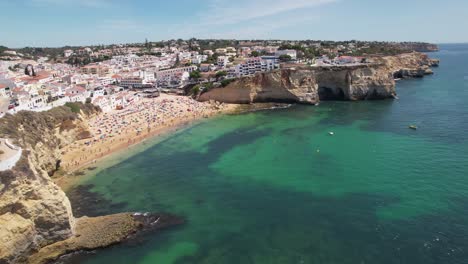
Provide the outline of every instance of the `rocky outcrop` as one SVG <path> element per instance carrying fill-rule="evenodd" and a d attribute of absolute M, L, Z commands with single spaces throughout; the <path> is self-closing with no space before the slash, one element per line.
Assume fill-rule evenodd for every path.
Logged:
<path fill-rule="evenodd" d="M 175 216 L 164 214 L 121 213 L 112 215 L 89 218 L 84 216 L 76 221 L 75 234 L 67 239 L 42 248 L 36 253 L 29 257 L 28 263 L 35 264 L 45 264 L 55 260 L 65 254 L 77 251 L 87 251 L 101 248 L 109 246 L 130 238 L 138 233 L 157 230 L 184 223 L 184 220 Z"/>
<path fill-rule="evenodd" d="M 52 243 L 66 239 L 73 235 L 75 223 L 70 203 L 64 192 L 50 180 L 50 176 L 59 168 L 61 156 L 60 149 L 64 146 L 76 140 L 85 129 L 81 124 L 80 115 L 71 111 L 69 107 L 59 107 L 47 112 L 38 113 L 28 112 L 21 112 L 13 116 L 8 115 L 0 119 L 0 135 L 12 139 L 16 145 L 21 146 L 24 150 L 21 158 L 13 169 L 6 171 L 0 172 L 0 263 L 14 263 L 23 262 L 28 254 Z M 81 115 L 87 115 L 99 110 L 90 105 L 82 105 Z"/>
<path fill-rule="evenodd" d="M 252 77 L 238 79 L 224 88 L 214 89 L 201 95 L 199 100 L 204 101 L 214 100 L 229 103 L 241 103 L 264 102 L 287 102 L 314 103 L 318 102 L 317 92 L 318 88 L 314 75 L 309 74 L 309 70 L 295 69 L 289 69 L 285 70 L 258 74 Z"/>
<path fill-rule="evenodd" d="M 371 61 L 384 65 L 387 69 L 387 70 L 393 74 L 394 78 L 421 78 L 426 75 L 433 74 L 431 67 L 437 67 L 439 64 L 439 60 L 429 58 L 427 54 L 415 52 L 394 56 L 389 56 L 378 58 L 372 58 Z"/>
<path fill-rule="evenodd" d="M 431 66 L 438 65 L 438 61 L 430 59 L 427 55 L 420 53 L 409 53 L 396 56 L 369 58 L 369 63 L 360 65 L 346 66 L 313 67 L 304 65 L 291 65 L 276 71 L 265 73 L 259 73 L 254 76 L 237 79 L 225 87 L 213 89 L 202 94 L 198 100 L 205 101 L 213 100 L 228 103 L 284 102 L 311 104 L 316 104 L 321 100 L 370 100 L 392 98 L 396 96 L 395 83 L 394 78 L 420 77 L 432 73 Z"/>

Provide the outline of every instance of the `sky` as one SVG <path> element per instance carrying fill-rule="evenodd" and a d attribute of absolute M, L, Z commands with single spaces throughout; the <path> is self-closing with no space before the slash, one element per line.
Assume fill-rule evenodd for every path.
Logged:
<path fill-rule="evenodd" d="M 144 42 L 146 40 L 154 41 L 183 38 L 267 39 L 362 40 L 397 41 L 422 41 L 436 43 L 455 43 L 468 42 L 468 0 L 277 0 L 37 0 L 0 0 L 0 45 L 15 48 L 28 46 L 41 47 L 50 47 Z"/>

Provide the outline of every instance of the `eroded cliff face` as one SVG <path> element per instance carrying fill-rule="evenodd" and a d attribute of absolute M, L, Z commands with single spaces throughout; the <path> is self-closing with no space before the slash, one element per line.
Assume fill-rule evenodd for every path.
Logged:
<path fill-rule="evenodd" d="M 364 100 L 392 98 L 396 95 L 395 88 L 395 83 L 390 73 L 388 72 L 379 65 L 364 65 L 362 66 L 340 67 L 324 67 L 313 69 L 311 73 L 316 76 L 317 84 L 319 88 L 318 93 L 319 100 Z"/>
<path fill-rule="evenodd" d="M 214 89 L 204 93 L 198 99 L 202 101 L 213 100 L 228 103 L 284 102 L 289 102 L 311 104 L 316 104 L 321 100 L 370 100 L 392 98 L 396 96 L 394 78 L 419 77 L 432 73 L 430 67 L 438 65 L 438 61 L 429 59 L 427 55 L 419 53 L 410 53 L 396 56 L 370 58 L 369 64 L 354 66 L 313 67 L 302 65 L 284 67 L 280 70 L 266 73 L 260 73 L 254 76 L 239 79 L 231 83 L 227 87 Z"/>
<path fill-rule="evenodd" d="M 0 120 L 0 131 L 1 137 L 9 138 L 24 149 L 23 156 L 12 170 L 0 172 L 0 263 L 20 263 L 25 261 L 26 256 L 44 246 L 69 238 L 74 232 L 75 220 L 73 216 L 70 203 L 64 192 L 49 178 L 59 167 L 61 156 L 60 149 L 86 134 L 86 129 L 81 126 L 81 121 L 78 114 L 72 113 L 68 107 L 60 107 L 50 111 L 41 113 L 21 112 L 14 116 L 8 115 Z M 82 111 L 80 115 L 87 115 L 99 110 L 88 105 L 86 111 Z"/>
<path fill-rule="evenodd" d="M 318 102 L 317 94 L 318 88 L 314 75 L 309 74 L 308 70 L 289 70 L 278 71 L 267 73 L 261 73 L 251 77 L 239 79 L 224 88 L 214 89 L 201 95 L 199 99 L 202 101 L 214 100 L 229 103 L 275 102 L 289 102 L 314 103 Z"/>
<path fill-rule="evenodd" d="M 393 74 L 393 78 L 421 78 L 426 75 L 433 74 L 431 67 L 437 67 L 439 64 L 439 60 L 435 59 L 431 59 L 428 55 L 423 53 L 414 52 L 395 56 L 389 56 L 378 58 L 372 58 L 371 61 L 378 63 L 383 64 L 386 69 Z"/>

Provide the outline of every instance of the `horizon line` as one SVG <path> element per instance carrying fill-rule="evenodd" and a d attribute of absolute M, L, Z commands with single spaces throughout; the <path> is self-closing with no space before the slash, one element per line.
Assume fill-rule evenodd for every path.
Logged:
<path fill-rule="evenodd" d="M 443 45 L 464 44 L 468 44 L 468 41 L 464 42 L 444 42 L 436 43 L 438 42 L 418 41 L 401 41 L 379 40 L 359 40 L 355 39 L 343 40 L 331 40 L 309 39 L 243 39 L 221 38 L 189 38 L 187 39 L 182 39 L 183 41 L 187 41 L 191 39 L 202 40 L 220 40 L 243 41 L 311 41 L 334 42 L 345 42 L 352 41 L 363 42 L 367 42 L 400 43 L 424 43 L 438 45 Z M 14 47 L 4 46 L 9 49 L 37 48 L 60 48 L 69 47 L 73 48 L 78 47 L 84 47 L 88 46 L 91 47 L 104 46 L 121 45 L 144 44 L 145 41 L 141 42 L 126 42 L 118 43 L 102 44 L 72 45 L 68 44 L 57 46 L 30 46 Z M 153 41 L 152 39 L 147 41 L 151 43 L 160 42 L 166 42 L 181 39 L 172 38 L 174 39 L 160 40 Z M 1 43 L 0 46 L 3 46 Z"/>

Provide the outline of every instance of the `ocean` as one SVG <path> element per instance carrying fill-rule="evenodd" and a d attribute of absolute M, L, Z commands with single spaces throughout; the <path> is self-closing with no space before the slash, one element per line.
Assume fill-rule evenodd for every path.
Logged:
<path fill-rule="evenodd" d="M 442 45 L 439 53 L 429 53 L 431 57 L 441 59 L 440 67 L 434 69 L 435 74 L 422 79 L 400 80 L 397 85 L 399 100 L 348 102 L 323 102 L 318 106 L 294 106 L 289 108 L 218 117 L 190 127 L 168 137 L 144 150 L 100 171 L 82 182 L 82 188 L 97 198 L 92 208 L 79 208 L 85 214 L 104 214 L 129 211 L 173 213 L 184 217 L 188 223 L 181 226 L 147 235 L 137 242 L 124 244 L 67 259 L 64 263 L 148 263 L 169 264 L 192 263 L 257 263 L 262 264 L 285 263 L 364 264 L 368 263 L 395 264 L 468 263 L 468 45 Z M 408 125 L 417 125 L 417 130 L 409 129 Z M 79 204 L 78 198 L 72 199 L 72 204 Z"/>

